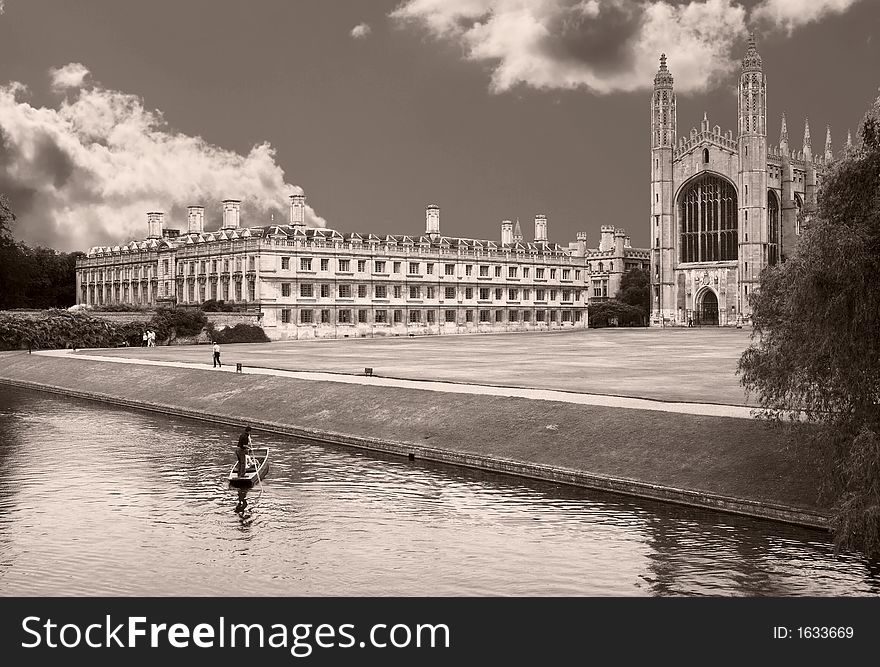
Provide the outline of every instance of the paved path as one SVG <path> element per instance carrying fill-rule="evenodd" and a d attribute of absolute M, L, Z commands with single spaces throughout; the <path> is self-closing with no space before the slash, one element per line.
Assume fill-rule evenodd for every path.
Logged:
<path fill-rule="evenodd" d="M 452 393 L 514 397 L 567 403 L 707 416 L 753 419 L 753 408 L 745 406 L 680 402 L 670 402 L 647 399 L 552 390 L 494 386 L 437 381 L 426 381 L 306 371 L 293 371 L 247 366 L 245 373 L 293 378 L 302 380 L 403 388 Z M 200 363 L 161 361 L 77 352 L 73 358 L 113 363 L 186 368 L 211 372 L 235 372 L 235 367 L 228 364 L 219 369 Z M 34 353 L 46 356 L 63 357 L 71 355 L 71 350 L 47 350 Z"/>

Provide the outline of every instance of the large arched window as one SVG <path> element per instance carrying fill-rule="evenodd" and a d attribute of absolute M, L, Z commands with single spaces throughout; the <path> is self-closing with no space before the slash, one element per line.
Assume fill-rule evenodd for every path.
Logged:
<path fill-rule="evenodd" d="M 695 179 L 679 194 L 680 259 L 685 262 L 728 261 L 737 259 L 737 220 L 738 210 L 736 190 L 730 182 L 720 177 L 706 174 Z"/>
<path fill-rule="evenodd" d="M 776 194 L 772 190 L 768 192 L 768 199 L 767 203 L 768 209 L 768 221 L 769 225 L 768 236 L 768 265 L 774 265 L 778 263 L 779 259 L 779 206 Z"/>

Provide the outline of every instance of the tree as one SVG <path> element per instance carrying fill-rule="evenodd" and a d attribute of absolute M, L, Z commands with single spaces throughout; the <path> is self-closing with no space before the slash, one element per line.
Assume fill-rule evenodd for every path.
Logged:
<path fill-rule="evenodd" d="M 621 302 L 615 299 L 588 304 L 588 316 L 589 326 L 594 328 L 610 326 L 644 326 L 644 314 L 639 308 Z"/>
<path fill-rule="evenodd" d="M 738 368 L 744 388 L 758 397 L 764 416 L 777 421 L 789 420 L 797 432 L 809 431 L 814 448 L 805 447 L 804 452 L 815 452 L 817 465 L 823 465 L 833 508 L 832 528 L 838 548 L 857 549 L 872 555 L 880 555 L 880 281 L 880 96 L 860 126 L 861 144 L 831 165 L 820 190 L 816 212 L 805 224 L 796 252 L 785 263 L 762 272 L 760 288 L 751 298 L 754 328 L 751 345 L 742 355 Z"/>
<path fill-rule="evenodd" d="M 650 304 L 650 279 L 649 272 L 642 269 L 635 268 L 628 271 L 622 276 L 619 291 L 616 298 L 623 303 L 638 308 L 643 314 L 646 323 L 649 314 Z"/>

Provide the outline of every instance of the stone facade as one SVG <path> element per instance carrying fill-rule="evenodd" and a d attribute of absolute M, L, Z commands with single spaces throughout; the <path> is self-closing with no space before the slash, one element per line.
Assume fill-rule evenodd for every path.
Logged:
<path fill-rule="evenodd" d="M 648 267 L 649 251 L 632 248 L 623 230 L 603 226 L 598 249 L 588 249 L 585 233 L 578 233 L 576 242 L 563 246 L 547 241 L 547 218 L 541 214 L 535 217 L 535 242 L 524 242 L 519 223 L 502 222 L 502 242 L 442 236 L 440 232 L 440 209 L 434 205 L 427 206 L 424 235 L 364 235 L 304 227 L 304 196 L 291 196 L 290 224 L 241 227 L 239 201 L 225 200 L 221 229 L 205 232 L 203 207 L 190 207 L 187 233 L 165 229 L 163 213 L 148 213 L 149 238 L 122 246 L 92 248 L 77 264 L 77 296 L 79 304 L 198 305 L 209 298 L 234 303 L 261 314 L 261 323 L 270 339 L 366 337 L 575 329 L 587 327 L 587 301 L 614 297 L 626 269 Z"/>
<path fill-rule="evenodd" d="M 815 205 L 817 189 L 827 163 L 832 159 L 830 128 L 826 132 L 825 154 L 813 155 L 808 119 L 805 123 L 803 150 L 790 150 L 785 116 L 783 114 L 779 146 L 767 146 L 767 81 L 753 37 L 742 63 L 738 94 L 738 134 L 710 125 L 706 113 L 699 129 L 693 128 L 687 136 L 678 137 L 673 79 L 663 56 L 655 79 L 651 111 L 651 229 L 652 324 L 686 325 L 690 323 L 730 325 L 747 321 L 751 314 L 748 297 L 758 287 L 761 270 L 782 260 L 794 250 L 805 213 Z"/>

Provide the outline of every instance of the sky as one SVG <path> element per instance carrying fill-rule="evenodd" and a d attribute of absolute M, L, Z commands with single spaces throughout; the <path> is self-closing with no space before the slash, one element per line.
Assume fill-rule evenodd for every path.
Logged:
<path fill-rule="evenodd" d="M 207 229 L 219 228 L 223 198 L 243 199 L 243 225 L 286 221 L 288 194 L 306 192 L 308 224 L 347 232 L 417 234 L 424 230 L 426 204 L 441 207 L 441 233 L 498 240 L 502 219 L 520 220 L 527 240 L 532 238 L 534 214 L 547 215 L 549 240 L 567 244 L 582 230 L 595 248 L 602 224 L 623 227 L 636 247 L 647 247 L 649 223 L 649 102 L 660 53 L 665 51 L 676 86 L 679 134 L 686 134 L 707 112 L 711 124 L 735 131 L 738 72 L 750 30 L 755 33 L 768 81 L 769 142 L 777 144 L 781 113 L 786 112 L 792 146 L 800 148 L 805 116 L 809 116 L 814 149 L 822 147 L 828 123 L 838 152 L 877 94 L 880 83 L 880 0 L 332 0 L 0 0 L 0 193 L 7 194 L 18 219 L 13 230 L 20 240 L 69 251 L 145 237 L 147 211 L 164 210 L 168 227 L 186 228 L 186 205 L 205 205 Z"/>

